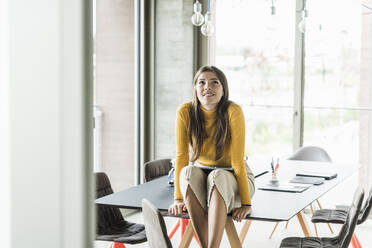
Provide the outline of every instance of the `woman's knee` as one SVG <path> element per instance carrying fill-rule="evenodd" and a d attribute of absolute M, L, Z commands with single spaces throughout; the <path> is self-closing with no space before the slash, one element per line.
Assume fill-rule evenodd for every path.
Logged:
<path fill-rule="evenodd" d="M 191 165 L 187 166 L 185 166 L 181 171 L 181 178 L 182 178 L 187 181 L 190 181 L 191 177 L 194 180 L 205 180 L 205 175 L 203 171 L 198 167 Z"/>
<path fill-rule="evenodd" d="M 207 183 L 207 187 L 210 193 L 212 189 L 216 189 L 219 191 L 221 188 L 225 191 L 234 192 L 237 187 L 237 183 L 235 177 L 231 172 L 221 169 L 217 169 L 213 171 L 208 175 Z"/>
<path fill-rule="evenodd" d="M 228 180 L 228 178 L 232 176 L 233 178 L 234 176 L 230 173 L 232 172 L 229 172 L 223 169 L 216 169 L 212 171 L 208 176 L 208 181 L 215 181 L 215 179 L 219 178 L 223 179 Z"/>

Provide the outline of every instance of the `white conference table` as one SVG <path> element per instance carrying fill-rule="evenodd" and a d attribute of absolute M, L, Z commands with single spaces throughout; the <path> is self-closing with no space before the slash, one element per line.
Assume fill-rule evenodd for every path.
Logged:
<path fill-rule="evenodd" d="M 231 216 L 227 219 L 226 230 L 230 243 L 231 247 L 241 247 L 252 220 L 276 222 L 279 221 L 288 221 L 296 215 L 300 223 L 305 236 L 309 236 L 311 233 L 307 223 L 303 216 L 302 210 L 357 171 L 359 165 L 316 162 L 289 160 L 281 161 L 277 176 L 281 183 L 286 183 L 298 173 L 307 172 L 333 172 L 337 173 L 337 177 L 331 180 L 327 180 L 321 185 L 313 185 L 308 189 L 301 193 L 296 193 L 258 190 L 258 188 L 263 185 L 268 183 L 271 178 L 271 173 L 267 173 L 255 179 L 256 186 L 256 190 L 252 200 L 252 211 L 248 216 L 239 237 L 232 220 Z M 167 181 L 167 177 L 165 176 L 149 182 L 97 199 L 94 203 L 109 206 L 113 206 L 121 208 L 137 209 L 141 209 L 142 199 L 146 198 L 150 201 L 165 215 L 167 215 L 167 209 L 173 202 L 173 187 L 169 186 Z M 191 241 L 194 232 L 192 225 L 188 225 L 179 247 L 188 247 Z M 268 170 L 270 169 L 269 161 L 265 162 L 261 161 L 250 161 L 250 166 L 254 167 L 253 171 L 258 171 L 264 168 Z M 188 218 L 187 214 L 175 217 L 181 217 Z"/>

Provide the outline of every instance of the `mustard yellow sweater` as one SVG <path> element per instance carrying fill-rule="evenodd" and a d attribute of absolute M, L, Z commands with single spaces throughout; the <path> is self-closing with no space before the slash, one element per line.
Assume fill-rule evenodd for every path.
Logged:
<path fill-rule="evenodd" d="M 205 129 L 207 133 L 207 138 L 204 139 L 200 155 L 197 161 L 202 165 L 222 167 L 232 167 L 235 173 L 239 189 L 242 204 L 246 205 L 251 203 L 244 159 L 245 131 L 245 124 L 243 112 L 237 104 L 231 103 L 228 109 L 229 122 L 231 133 L 231 141 L 229 145 L 225 146 L 223 156 L 217 161 L 215 161 L 215 140 L 212 138 L 215 130 L 215 111 L 213 110 L 209 111 L 203 108 L 202 109 L 205 120 Z M 187 133 L 189 121 L 189 109 L 191 105 L 191 101 L 180 106 L 177 111 L 176 126 L 176 143 L 177 149 L 175 173 L 175 191 L 174 195 L 175 199 L 182 199 L 182 194 L 180 190 L 179 179 L 181 169 L 189 164 L 189 139 Z"/>

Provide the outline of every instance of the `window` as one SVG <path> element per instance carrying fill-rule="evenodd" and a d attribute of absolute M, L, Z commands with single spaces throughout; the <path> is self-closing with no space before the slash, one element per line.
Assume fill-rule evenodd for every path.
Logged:
<path fill-rule="evenodd" d="M 294 18 L 300 11 L 293 1 L 276 1 L 276 14 L 271 16 L 270 9 L 272 1 L 238 1 L 218 0 L 216 4 L 216 47 L 214 53 L 216 65 L 226 72 L 231 92 L 231 99 L 241 105 L 245 113 L 246 123 L 246 155 L 270 154 L 284 156 L 292 154 L 293 144 L 301 143 L 296 140 L 303 135 L 303 145 L 315 145 L 324 147 L 335 161 L 348 161 L 370 164 L 372 159 L 370 154 L 371 134 L 372 87 L 368 72 L 371 67 L 370 48 L 370 36 L 367 31 L 371 21 L 367 21 L 369 9 L 365 8 L 363 13 L 361 2 L 350 0 L 337 1 L 337 9 L 334 1 L 307 1 L 306 7 L 308 11 L 307 28 L 304 38 L 304 86 L 303 90 L 304 106 L 303 131 L 294 129 L 293 108 L 299 106 L 294 106 L 294 98 L 298 99 L 301 92 L 294 92 L 295 72 L 295 64 L 301 63 L 302 58 L 294 52 L 296 39 L 302 39 L 301 35 L 294 37 L 298 27 Z M 365 20 L 362 26 L 362 15 Z"/>
<path fill-rule="evenodd" d="M 360 129 L 361 125 L 361 117 L 371 110 L 362 110 L 367 106 L 363 104 L 361 96 L 366 88 L 361 87 L 360 72 L 361 28 L 361 6 L 359 1 L 345 0 L 337 2 L 337 11 L 333 11 L 331 17 L 328 10 L 334 8 L 335 2 L 330 0 L 324 1 L 308 1 L 307 6 L 309 13 L 309 30 L 305 36 L 305 87 L 304 110 L 304 145 L 320 145 L 329 152 L 333 160 L 348 161 L 359 161 L 359 152 L 360 138 L 363 134 Z"/>
<path fill-rule="evenodd" d="M 274 151 L 279 154 L 289 154 L 292 150 L 293 123 L 292 119 L 293 107 L 294 41 L 295 3 L 291 1 L 284 1 L 277 5 L 277 14 L 272 16 L 270 12 L 270 2 L 258 0 L 248 1 L 240 1 L 218 0 L 216 4 L 216 65 L 226 73 L 230 89 L 230 99 L 242 106 L 246 121 L 246 155 L 264 155 L 270 154 Z"/>

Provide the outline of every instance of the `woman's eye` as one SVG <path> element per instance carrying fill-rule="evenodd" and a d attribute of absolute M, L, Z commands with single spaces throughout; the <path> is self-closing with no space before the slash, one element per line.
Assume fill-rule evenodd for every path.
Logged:
<path fill-rule="evenodd" d="M 198 84 L 200 85 L 204 85 L 205 83 L 205 81 L 199 81 Z"/>
<path fill-rule="evenodd" d="M 213 81 L 213 84 L 217 85 L 218 83 L 219 85 L 219 81 Z"/>

